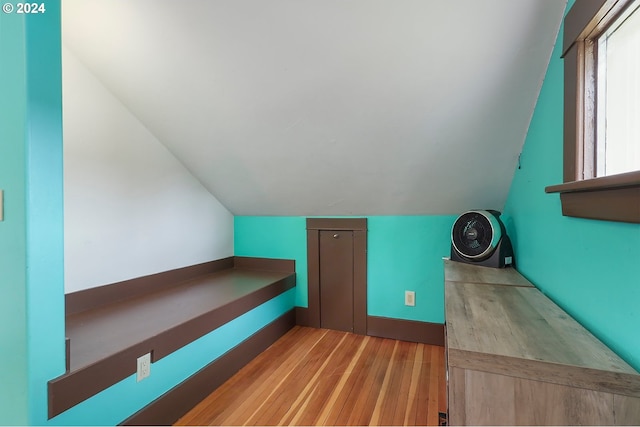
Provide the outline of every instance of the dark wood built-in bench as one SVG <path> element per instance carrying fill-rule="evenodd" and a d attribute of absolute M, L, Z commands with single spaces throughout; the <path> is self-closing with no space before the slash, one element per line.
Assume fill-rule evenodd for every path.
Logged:
<path fill-rule="evenodd" d="M 68 372 L 49 382 L 49 418 L 53 417 L 131 375 L 136 372 L 136 359 L 149 352 L 154 362 L 295 286 L 295 261 L 257 258 L 231 257 L 224 259 L 77 292 L 66 295 L 66 309 L 67 359 Z"/>

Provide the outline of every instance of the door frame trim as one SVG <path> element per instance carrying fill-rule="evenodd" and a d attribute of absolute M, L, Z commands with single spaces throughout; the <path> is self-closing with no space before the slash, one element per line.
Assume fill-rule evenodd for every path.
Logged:
<path fill-rule="evenodd" d="M 320 256 L 319 237 L 320 231 L 327 230 L 341 230 L 353 232 L 353 256 L 354 270 L 353 274 L 354 296 L 354 333 L 363 335 L 367 335 L 367 218 L 307 218 L 306 222 L 307 236 L 308 290 L 308 316 L 309 326 L 320 328 L 320 284 L 319 277 L 320 269 L 319 260 Z"/>

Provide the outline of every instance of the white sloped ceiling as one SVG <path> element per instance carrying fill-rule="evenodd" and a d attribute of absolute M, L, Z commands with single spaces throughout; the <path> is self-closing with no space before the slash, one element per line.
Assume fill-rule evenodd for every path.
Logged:
<path fill-rule="evenodd" d="M 155 0 L 63 0 L 63 42 L 96 76 L 231 212 L 237 215 L 372 215 L 455 214 L 471 208 L 502 209 L 565 8 L 566 0 Z"/>

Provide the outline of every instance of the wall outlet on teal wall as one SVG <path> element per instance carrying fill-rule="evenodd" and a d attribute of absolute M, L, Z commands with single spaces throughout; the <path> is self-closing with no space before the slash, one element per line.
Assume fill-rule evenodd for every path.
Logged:
<path fill-rule="evenodd" d="M 415 305 L 415 291 L 411 291 L 407 290 L 406 292 L 405 290 L 405 305 L 408 306 L 414 307 Z"/>

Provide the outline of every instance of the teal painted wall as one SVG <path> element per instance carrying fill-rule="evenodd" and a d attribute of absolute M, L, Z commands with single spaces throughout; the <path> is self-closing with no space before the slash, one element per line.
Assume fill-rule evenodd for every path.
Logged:
<path fill-rule="evenodd" d="M 442 257 L 449 255 L 450 229 L 457 216 L 368 216 L 368 315 L 438 323 L 444 323 L 444 294 Z M 235 216 L 234 239 L 235 255 L 296 259 L 296 306 L 308 307 L 307 282 L 306 220 L 302 217 L 267 217 Z M 416 291 L 416 307 L 408 307 L 404 305 L 404 290 Z"/>
<path fill-rule="evenodd" d="M 11 425 L 20 425 L 28 423 L 28 389 L 26 301 L 26 183 L 24 178 L 26 89 L 24 35 L 24 20 L 0 13 L 0 117 L 0 189 L 4 189 L 4 221 L 0 222 L 0 288 L 2 294 L 0 301 L 0 424 Z"/>
<path fill-rule="evenodd" d="M 519 270 L 558 304 L 635 368 L 640 369 L 640 279 L 638 272 L 640 260 L 640 225 L 562 217 L 558 194 L 544 194 L 545 186 L 562 183 L 563 107 L 563 63 L 560 57 L 560 41 L 554 50 L 531 123 L 521 157 L 521 169 L 516 169 L 507 202 L 504 210 L 508 232 L 513 241 Z"/>
<path fill-rule="evenodd" d="M 295 260 L 296 270 L 296 289 L 295 306 L 307 307 L 307 260 L 306 237 L 306 219 L 302 217 L 260 217 L 234 216 L 234 256 L 263 257 Z"/>
<path fill-rule="evenodd" d="M 2 291 L 0 322 L 2 333 L 0 341 L 0 424 L 39 424 L 46 411 L 46 381 L 64 372 L 63 236 L 62 201 L 62 158 L 60 26 L 60 1 L 46 1 L 46 13 L 36 15 L 0 14 L 0 85 L 0 188 L 5 191 L 4 221 L 0 223 L 0 279 Z"/>

